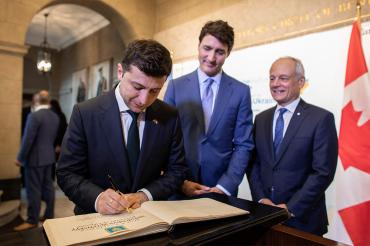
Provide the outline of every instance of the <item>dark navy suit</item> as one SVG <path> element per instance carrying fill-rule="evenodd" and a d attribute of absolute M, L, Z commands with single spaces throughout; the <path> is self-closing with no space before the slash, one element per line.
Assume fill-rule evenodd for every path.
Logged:
<path fill-rule="evenodd" d="M 251 99 L 249 87 L 229 76 L 223 72 L 222 75 L 214 108 L 207 133 L 205 133 L 203 112 L 197 70 L 169 83 L 165 96 L 165 101 L 172 105 L 176 106 L 179 111 L 184 138 L 184 142 L 186 157 L 186 162 L 191 170 L 188 179 L 214 188 L 218 183 L 235 197 L 238 191 L 238 187 L 242 180 L 253 148 Z"/>
<path fill-rule="evenodd" d="M 251 173 L 249 180 L 253 198 L 256 202 L 263 198 L 269 198 L 276 204 L 286 203 L 290 212 L 296 216 L 288 220 L 285 224 L 298 229 L 319 235 L 326 233 L 328 222 L 325 201 L 325 191 L 333 179 L 336 169 L 338 150 L 337 136 L 333 114 L 323 109 L 307 103 L 301 99 L 291 119 L 277 155 L 274 155 L 272 130 L 275 107 L 269 109 L 256 116 L 254 129 L 256 149 L 256 158 L 252 166 Z"/>
<path fill-rule="evenodd" d="M 106 94 L 75 105 L 67 131 L 63 141 L 61 154 L 57 170 L 58 183 L 67 196 L 76 204 L 75 213 L 79 214 L 95 212 L 95 200 L 100 193 L 111 187 L 107 175 L 111 175 L 121 192 L 126 193 L 136 192 L 140 189 L 145 188 L 150 192 L 154 200 L 166 199 L 178 189 L 184 180 L 187 169 L 184 160 L 183 140 L 178 115 L 176 109 L 158 100 L 145 110 L 145 125 L 136 176 L 132 179 L 126 150 L 118 105 L 113 90 Z"/>
<path fill-rule="evenodd" d="M 37 224 L 39 220 L 40 207 L 42 198 L 46 203 L 45 218 L 52 218 L 54 215 L 54 208 L 55 196 L 52 177 L 52 164 L 55 163 L 55 158 L 54 141 L 55 141 L 59 125 L 59 117 L 49 109 L 44 108 L 30 114 L 27 119 L 21 147 L 17 159 L 24 165 L 26 188 L 28 203 L 28 217 L 27 222 L 33 224 Z"/>

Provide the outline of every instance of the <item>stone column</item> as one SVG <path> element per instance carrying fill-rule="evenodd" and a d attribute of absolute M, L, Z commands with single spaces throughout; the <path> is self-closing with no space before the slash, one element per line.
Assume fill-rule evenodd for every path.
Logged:
<path fill-rule="evenodd" d="M 21 131 L 21 122 L 23 75 L 23 56 L 27 53 L 28 47 L 21 45 L 0 41 L 0 123 L 0 180 L 12 178 L 19 176 L 19 168 L 15 166 L 14 162 L 20 145 Z"/>

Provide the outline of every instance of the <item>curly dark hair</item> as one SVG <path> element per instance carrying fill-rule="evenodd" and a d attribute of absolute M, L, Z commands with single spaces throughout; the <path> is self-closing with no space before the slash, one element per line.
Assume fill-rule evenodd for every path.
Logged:
<path fill-rule="evenodd" d="M 143 40 L 136 40 L 132 42 L 128 45 L 123 57 L 122 64 L 124 71 L 129 71 L 131 64 L 135 66 L 144 73 L 149 76 L 156 77 L 160 77 L 167 76 L 171 73 L 172 67 L 172 60 L 169 51 L 163 45 L 158 42 L 154 40 Z"/>
<path fill-rule="evenodd" d="M 210 21 L 206 23 L 203 27 L 199 36 L 199 43 L 201 43 L 202 39 L 208 34 L 213 36 L 218 39 L 221 43 L 226 44 L 228 47 L 228 52 L 230 53 L 233 47 L 234 43 L 234 34 L 233 27 L 232 27 L 226 22 L 222 20 L 217 20 L 215 21 Z"/>

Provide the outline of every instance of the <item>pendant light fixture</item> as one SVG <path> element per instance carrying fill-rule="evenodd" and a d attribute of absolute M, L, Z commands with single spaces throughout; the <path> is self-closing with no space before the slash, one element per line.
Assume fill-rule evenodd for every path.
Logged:
<path fill-rule="evenodd" d="M 47 41 L 47 19 L 49 15 L 49 13 L 45 13 L 44 15 L 45 19 L 44 34 L 44 39 L 42 43 L 41 44 L 41 49 L 38 53 L 37 62 L 37 68 L 40 73 L 46 73 L 50 72 L 52 67 L 51 60 L 51 55 L 48 42 Z"/>

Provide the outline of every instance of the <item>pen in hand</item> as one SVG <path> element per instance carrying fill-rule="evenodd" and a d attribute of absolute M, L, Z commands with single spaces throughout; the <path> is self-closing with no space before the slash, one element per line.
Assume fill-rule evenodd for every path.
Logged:
<path fill-rule="evenodd" d="M 117 188 L 119 186 L 115 185 L 115 184 L 111 176 L 108 173 L 107 177 L 108 175 L 108 179 L 111 185 L 112 189 L 120 195 L 126 200 L 126 196 Z M 128 207 L 126 207 L 126 211 L 129 213 L 133 212 L 132 211 L 132 209 Z"/>

